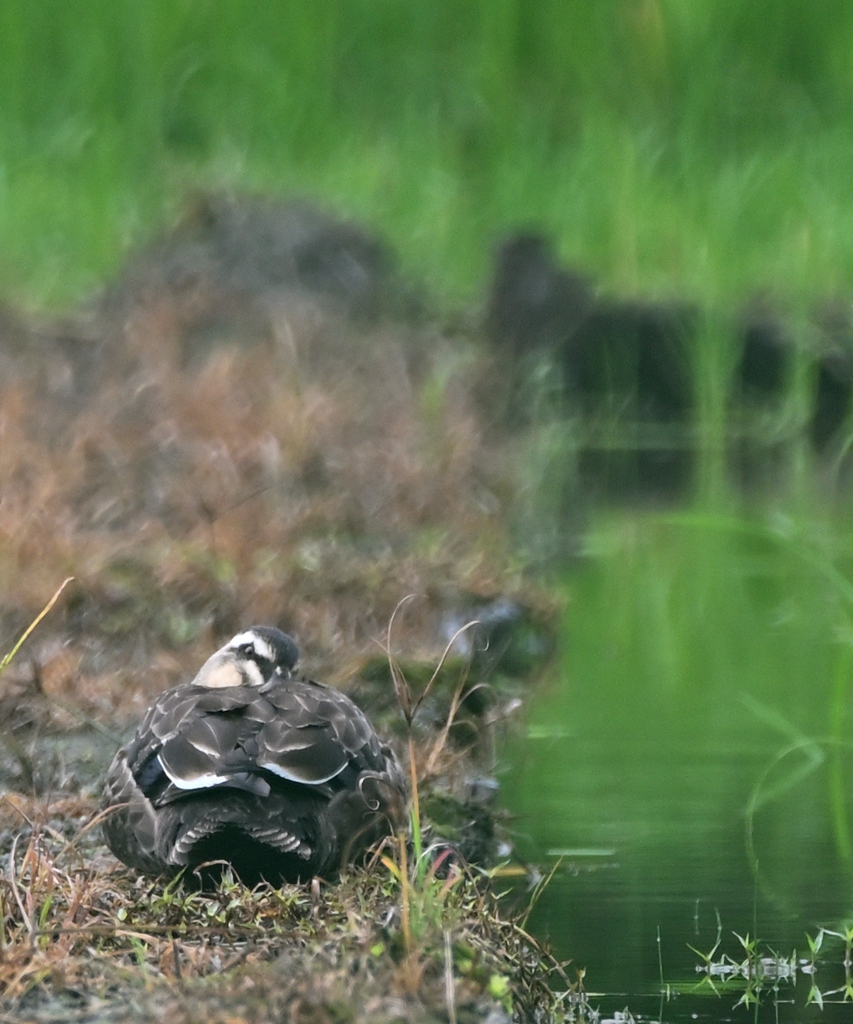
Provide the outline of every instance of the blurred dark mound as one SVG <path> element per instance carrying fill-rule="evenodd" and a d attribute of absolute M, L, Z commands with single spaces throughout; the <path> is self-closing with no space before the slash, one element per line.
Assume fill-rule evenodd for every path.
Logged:
<path fill-rule="evenodd" d="M 181 293 L 203 288 L 211 305 L 254 299 L 310 297 L 329 310 L 363 323 L 371 323 L 383 315 L 413 320 L 418 312 L 418 300 L 399 275 L 395 254 L 383 239 L 356 223 L 335 217 L 307 202 L 284 203 L 262 198 L 205 195 L 198 197 L 179 225 L 134 257 L 105 297 L 106 310 L 127 311 L 154 293 Z"/>
<path fill-rule="evenodd" d="M 819 457 L 843 448 L 853 392 L 853 328 L 849 304 L 825 303 L 806 326 L 796 330 L 767 300 L 751 302 L 735 317 L 707 312 L 688 302 L 617 298 L 600 293 L 589 276 L 560 264 L 549 241 L 536 231 L 524 230 L 507 238 L 497 249 L 484 319 L 484 331 L 491 344 L 496 364 L 484 390 L 500 394 L 499 425 L 515 430 L 542 415 L 542 393 L 550 394 L 549 414 L 575 419 L 578 433 L 577 451 L 578 487 L 582 493 L 628 497 L 684 494 L 690 485 L 697 457 L 697 427 L 701 398 L 696 392 L 703 360 L 702 348 L 712 333 L 726 335 L 734 354 L 727 409 L 730 461 L 735 477 L 744 484 L 773 478 L 767 467 L 778 463 L 780 450 L 804 434 Z M 808 375 L 811 398 L 807 409 L 792 417 L 786 412 L 796 372 Z"/>

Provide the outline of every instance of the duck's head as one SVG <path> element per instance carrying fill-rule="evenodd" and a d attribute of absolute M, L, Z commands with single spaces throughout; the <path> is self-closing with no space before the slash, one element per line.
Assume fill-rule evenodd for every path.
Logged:
<path fill-rule="evenodd" d="M 238 634 L 209 658 L 200 669 L 194 681 L 195 684 L 215 688 L 244 685 L 260 687 L 276 676 L 285 678 L 291 674 L 299 658 L 298 647 L 292 638 L 278 629 L 268 626 L 255 626 Z"/>

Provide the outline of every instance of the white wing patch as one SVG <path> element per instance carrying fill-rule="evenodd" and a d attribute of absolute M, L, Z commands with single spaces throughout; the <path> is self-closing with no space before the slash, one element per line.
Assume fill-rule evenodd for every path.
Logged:
<path fill-rule="evenodd" d="M 178 788 L 186 791 L 213 787 L 229 781 L 229 775 L 222 775 L 212 772 L 204 773 L 190 777 L 181 776 L 174 773 L 161 761 L 161 766 L 169 779 Z"/>
<path fill-rule="evenodd" d="M 347 766 L 345 762 L 327 775 L 323 777 L 319 777 L 310 773 L 300 774 L 296 771 L 289 771 L 279 764 L 274 762 L 259 762 L 259 767 L 272 773 L 279 777 L 291 782 L 310 785 L 319 785 L 329 781 L 338 775 Z"/>

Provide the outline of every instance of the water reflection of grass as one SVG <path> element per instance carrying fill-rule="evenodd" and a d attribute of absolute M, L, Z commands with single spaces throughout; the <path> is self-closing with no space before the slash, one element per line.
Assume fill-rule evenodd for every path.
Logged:
<path fill-rule="evenodd" d="M 611 963 L 613 947 L 630 933 L 636 959 L 649 959 L 656 926 L 664 930 L 664 970 L 683 979 L 691 970 L 676 947 L 699 949 L 709 907 L 722 906 L 728 926 L 740 934 L 760 937 L 750 952 L 719 948 L 708 960 L 719 965 L 707 977 L 744 990 L 765 965 L 764 994 L 771 990 L 809 921 L 843 934 L 853 894 L 849 855 L 851 609 L 849 535 L 844 516 L 826 505 L 784 514 L 780 496 L 750 506 L 733 496 L 725 514 L 701 498 L 693 512 L 678 513 L 622 511 L 594 516 L 584 556 L 565 580 L 567 601 L 558 671 L 550 689 L 532 711 L 528 743 L 514 757 L 514 773 L 504 779 L 527 853 L 543 862 L 547 850 L 569 851 L 565 877 L 555 879 L 551 905 L 537 908 L 533 928 L 549 932 L 587 966 L 593 985 L 607 985 L 600 972 L 632 979 L 612 982 L 648 992 L 650 969 Z M 845 998 L 847 976 L 825 983 L 818 974 L 811 1000 Z M 580 850 L 611 848 L 606 873 L 578 854 Z M 847 955 L 828 953 L 825 939 L 820 961 L 832 978 Z"/>
<path fill-rule="evenodd" d="M 703 975 L 699 984 L 671 986 L 672 990 L 698 992 L 707 991 L 718 997 L 732 991 L 741 993 L 734 1007 L 757 1007 L 764 1002 L 777 1006 L 779 1001 L 790 1002 L 793 997 L 791 990 L 802 979 L 809 985 L 804 1005 L 816 1004 L 822 1009 L 831 1002 L 842 1003 L 853 1001 L 853 958 L 853 927 L 846 927 L 843 932 L 819 929 L 815 936 L 805 934 L 809 956 L 798 956 L 796 950 L 786 956 L 781 955 L 758 937 L 733 933 L 740 948 L 737 957 L 721 951 L 722 927 L 718 920 L 717 941 L 707 954 L 692 946 L 688 947 L 702 960 L 695 970 Z M 844 971 L 841 984 L 831 981 L 837 987 L 821 989 L 818 982 L 818 969 L 824 974 L 839 967 Z M 831 949 L 824 950 L 824 942 L 828 936 Z M 840 961 L 834 958 L 840 953 Z"/>

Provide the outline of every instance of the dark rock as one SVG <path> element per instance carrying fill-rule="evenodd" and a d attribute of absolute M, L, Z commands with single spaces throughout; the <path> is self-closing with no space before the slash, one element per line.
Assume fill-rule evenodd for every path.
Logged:
<path fill-rule="evenodd" d="M 838 352 L 826 354 L 817 362 L 814 409 L 809 425 L 809 434 L 811 442 L 818 452 L 823 451 L 836 436 L 842 425 L 849 417 L 853 395 L 853 360 L 850 355 Z"/>
<path fill-rule="evenodd" d="M 493 341 L 510 353 L 517 356 L 534 348 L 556 348 L 565 344 L 590 313 L 596 301 L 591 283 L 584 275 L 558 267 L 551 243 L 536 233 L 519 233 L 506 240 L 497 250 L 494 275 L 489 295 L 485 321 L 486 331 Z"/>
<path fill-rule="evenodd" d="M 446 613 L 441 628 L 444 639 L 449 643 L 455 636 L 453 652 L 469 661 L 473 672 L 481 678 L 488 678 L 495 672 L 514 677 L 524 677 L 542 665 L 553 652 L 555 640 L 545 623 L 533 616 L 529 610 L 510 598 L 502 597 L 491 601 L 474 603 L 465 608 Z M 470 628 L 460 632 L 468 623 L 473 623 Z"/>
<path fill-rule="evenodd" d="M 629 301 L 600 301 L 561 349 L 562 361 L 569 387 L 580 394 L 585 413 L 595 412 L 615 401 L 636 418 L 667 422 L 685 421 L 694 407 L 688 344 L 699 324 L 699 310 L 683 304 L 661 304 Z"/>
<path fill-rule="evenodd" d="M 695 407 L 690 347 L 702 321 L 699 309 L 691 304 L 599 297 L 587 276 L 559 265 L 549 241 L 530 231 L 514 235 L 499 247 L 486 310 L 484 328 L 499 364 L 488 384 L 493 404 L 502 414 L 503 426 L 518 427 L 537 416 L 544 407 L 555 415 L 580 416 L 582 425 L 576 453 L 577 481 L 585 493 L 618 498 L 680 493 L 692 478 L 694 456 L 686 440 Z M 606 437 L 598 438 L 586 427 L 607 420 Z M 576 506 L 578 498 L 574 493 L 568 499 Z"/>
<path fill-rule="evenodd" d="M 150 297 L 169 293 L 189 295 L 199 291 L 216 297 L 226 323 L 241 311 L 251 321 L 261 316 L 253 306 L 273 292 L 308 296 L 335 313 L 360 321 L 371 321 L 383 314 L 414 315 L 418 305 L 410 289 L 403 285 L 397 271 L 397 260 L 390 246 L 380 237 L 352 221 L 341 219 L 305 201 L 284 202 L 259 198 L 212 194 L 200 196 L 176 227 L 144 249 L 128 265 L 119 281 L 105 294 L 104 309 L 117 314 L 149 301 Z M 215 333 L 217 310 L 207 310 L 208 319 L 214 318 L 206 333 Z"/>
<path fill-rule="evenodd" d="M 559 266 L 549 241 L 537 234 L 528 232 L 514 235 L 499 247 L 485 318 L 486 333 L 499 350 L 516 359 L 532 351 L 551 356 L 562 372 L 564 386 L 586 414 L 609 404 L 623 404 L 628 397 L 632 415 L 666 420 L 683 419 L 692 408 L 693 398 L 687 343 L 698 327 L 699 310 L 684 304 L 598 299 L 588 277 Z"/>
<path fill-rule="evenodd" d="M 738 400 L 750 405 L 778 400 L 782 397 L 789 380 L 793 343 L 778 314 L 763 302 L 753 302 L 739 318 L 738 331 L 742 339 L 741 353 L 734 375 Z"/>
<path fill-rule="evenodd" d="M 577 270 L 561 266 L 549 241 L 536 231 L 524 230 L 506 239 L 498 248 L 483 321 L 494 364 L 482 390 L 496 414 L 496 426 L 515 430 L 539 419 L 575 418 L 578 436 L 567 475 L 576 483 L 569 500 L 576 503 L 581 496 L 618 499 L 671 498 L 685 493 L 693 478 L 696 459 L 693 425 L 697 412 L 694 355 L 706 320 L 697 305 L 682 301 L 658 302 L 598 295 L 590 278 Z M 838 301 L 823 303 L 802 335 L 769 299 L 758 297 L 734 317 L 719 313 L 710 325 L 733 336 L 737 350 L 730 380 L 729 421 L 726 426 L 730 465 L 741 484 L 771 484 L 788 465 L 791 445 L 804 429 L 783 408 L 797 380 L 794 368 L 810 362 L 813 387 L 805 431 L 818 456 L 837 446 L 843 427 L 853 413 L 853 305 Z"/>
<path fill-rule="evenodd" d="M 853 308 L 850 303 L 835 301 L 824 304 L 815 317 L 821 336 L 822 349 L 817 359 L 813 412 L 809 425 L 809 436 L 817 451 L 824 451 L 838 435 L 853 406 Z"/>

